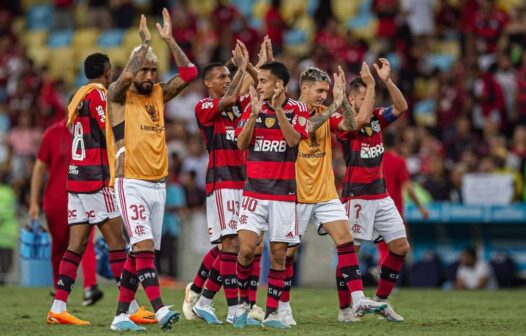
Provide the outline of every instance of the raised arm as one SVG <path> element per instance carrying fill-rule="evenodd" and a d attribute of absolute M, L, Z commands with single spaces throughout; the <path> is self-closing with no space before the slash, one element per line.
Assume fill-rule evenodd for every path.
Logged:
<path fill-rule="evenodd" d="M 250 107 L 250 115 L 242 129 L 237 138 L 237 143 L 238 149 L 243 150 L 248 148 L 252 139 L 256 120 L 261 110 L 263 103 L 258 99 L 256 90 L 252 85 L 249 90 L 251 100 Z"/>
<path fill-rule="evenodd" d="M 161 37 L 167 44 L 179 70 L 179 73 L 168 80 L 167 82 L 161 83 L 164 101 L 166 102 L 172 99 L 180 93 L 191 81 L 197 77 L 197 69 L 189 60 L 172 36 L 172 31 L 171 18 L 168 11 L 165 7 L 162 12 L 163 18 L 163 27 L 159 23 L 155 23 Z"/>
<path fill-rule="evenodd" d="M 246 57 L 248 55 L 243 52 L 242 48 L 239 43 L 238 43 L 233 51 L 233 55 L 232 62 L 237 68 L 236 72 L 231 83 L 224 96 L 220 99 L 218 107 L 219 111 L 222 111 L 233 106 L 236 102 L 240 94 L 241 89 L 241 85 L 245 76 L 248 60 Z"/>
<path fill-rule="evenodd" d="M 390 64 L 388 60 L 384 58 L 380 58 L 379 61 L 381 64 L 380 68 L 376 63 L 373 65 L 377 72 L 379 76 L 385 84 L 392 100 L 393 104 L 393 114 L 398 117 L 405 112 L 408 108 L 408 104 L 403 95 L 399 89 L 394 83 L 391 78 L 391 69 Z"/>
<path fill-rule="evenodd" d="M 282 106 L 286 98 L 285 94 L 285 90 L 283 84 L 279 80 L 274 91 L 274 94 L 271 100 L 271 105 L 275 112 L 279 123 L 280 128 L 285 139 L 289 147 L 296 146 L 299 142 L 301 138 L 301 134 L 297 131 L 294 128 L 288 120 L 283 110 Z"/>
<path fill-rule="evenodd" d="M 141 15 L 140 24 L 140 29 L 139 34 L 142 42 L 140 48 L 134 50 L 125 68 L 117 80 L 109 86 L 108 93 L 108 101 L 121 103 L 124 101 L 125 95 L 132 83 L 135 76 L 139 71 L 144 63 L 145 57 L 150 46 L 151 40 L 151 36 L 147 26 L 145 15 Z"/>
<path fill-rule="evenodd" d="M 342 122 L 343 122 L 342 128 L 348 131 L 352 131 L 357 129 L 356 124 L 356 115 L 351 105 L 345 92 L 346 85 L 345 74 L 339 65 L 338 69 L 342 84 L 343 92 L 342 110 L 343 118 Z"/>
<path fill-rule="evenodd" d="M 263 42 L 261 43 L 260 50 L 258 54 L 258 63 L 255 65 L 253 65 L 248 61 L 247 70 L 250 76 L 245 76 L 240 90 L 241 94 L 245 94 L 248 90 L 250 86 L 254 85 L 258 81 L 257 76 L 260 66 L 266 63 L 274 60 L 273 55 L 271 39 L 267 36 L 265 36 Z M 241 47 L 246 50 L 246 47 L 241 42 Z M 249 59 L 247 55 L 247 62 Z M 247 50 L 246 54 L 249 55 Z"/>
<path fill-rule="evenodd" d="M 326 122 L 341 105 L 344 98 L 343 84 L 342 81 L 341 74 L 333 74 L 334 78 L 333 97 L 333 102 L 327 109 L 324 113 L 316 114 L 309 118 L 308 132 L 311 137 L 314 134 L 318 128 Z"/>

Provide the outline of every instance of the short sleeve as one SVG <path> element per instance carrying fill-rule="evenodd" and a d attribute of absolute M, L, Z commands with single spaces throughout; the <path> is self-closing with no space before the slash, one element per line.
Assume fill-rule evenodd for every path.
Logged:
<path fill-rule="evenodd" d="M 105 114 L 107 101 L 106 94 L 104 91 L 97 89 L 93 89 L 89 94 L 90 105 L 89 108 L 91 116 L 96 120 L 99 127 L 105 133 L 106 112 Z"/>
<path fill-rule="evenodd" d="M 331 132 L 337 134 L 339 131 L 338 127 L 341 122 L 343 119 L 343 115 L 339 113 L 334 113 L 329 119 L 329 121 Z"/>
<path fill-rule="evenodd" d="M 308 122 L 310 115 L 308 111 L 307 107 L 303 102 L 298 102 L 297 106 L 293 104 L 294 108 L 295 115 L 292 122 L 292 125 L 297 132 L 299 132 L 302 138 L 308 138 Z"/>
<path fill-rule="evenodd" d="M 219 104 L 220 98 L 216 98 L 212 99 L 207 98 L 201 100 L 196 104 L 195 109 L 195 114 L 197 119 L 199 123 L 205 126 L 208 126 L 212 124 L 214 120 L 219 115 Z"/>
<path fill-rule="evenodd" d="M 50 159 L 51 147 L 49 143 L 51 138 L 49 130 L 44 133 L 37 155 L 37 159 L 47 164 L 50 164 Z"/>

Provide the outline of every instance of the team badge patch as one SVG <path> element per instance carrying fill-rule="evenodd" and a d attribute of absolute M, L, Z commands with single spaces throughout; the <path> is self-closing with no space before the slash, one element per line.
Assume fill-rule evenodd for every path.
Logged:
<path fill-rule="evenodd" d="M 373 133 L 373 131 L 371 127 L 370 126 L 366 126 L 364 129 L 368 136 L 371 136 Z"/>
<path fill-rule="evenodd" d="M 300 116 L 298 119 L 298 121 L 300 125 L 301 126 L 305 126 L 307 121 L 308 120 L 304 117 Z"/>
<path fill-rule="evenodd" d="M 148 114 L 153 122 L 157 122 L 159 120 L 159 116 L 157 111 L 153 105 L 146 105 L 145 107 Z"/>
<path fill-rule="evenodd" d="M 276 121 L 276 119 L 272 118 L 266 118 L 264 123 L 267 128 L 272 128 L 274 125 Z"/>

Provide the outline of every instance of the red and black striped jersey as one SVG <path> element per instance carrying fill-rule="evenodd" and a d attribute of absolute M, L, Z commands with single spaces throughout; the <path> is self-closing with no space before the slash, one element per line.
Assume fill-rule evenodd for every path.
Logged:
<path fill-rule="evenodd" d="M 221 98 L 205 98 L 199 101 L 195 107 L 196 118 L 209 155 L 209 160 L 206 178 L 206 193 L 208 195 L 217 189 L 242 189 L 245 181 L 246 173 L 246 152 L 238 149 L 236 140 L 235 131 L 243 110 L 250 101 L 249 95 L 245 95 L 240 98 L 232 108 L 224 111 L 219 111 L 219 102 Z"/>
<path fill-rule="evenodd" d="M 342 147 L 346 166 L 346 170 L 343 182 L 343 187 L 341 197 L 342 202 L 352 199 L 377 199 L 387 197 L 387 193 L 383 170 L 383 158 L 384 150 L 382 132 L 387 126 L 397 119 L 393 112 L 393 106 L 385 108 L 376 108 L 373 112 L 370 124 L 357 131 L 351 132 L 337 132 L 337 137 Z M 333 131 L 337 131 L 337 126 L 342 119 L 341 114 L 335 114 L 330 119 L 331 127 Z"/>
<path fill-rule="evenodd" d="M 102 90 L 96 89 L 92 89 L 79 104 L 77 108 L 77 115 L 73 121 L 72 126 L 73 137 L 71 151 L 71 162 L 70 160 L 67 182 L 67 191 L 75 193 L 93 193 L 108 185 L 110 177 L 105 136 L 105 125 L 106 93 Z"/>
<path fill-rule="evenodd" d="M 295 163 L 297 155 L 297 146 L 293 147 L 288 146 L 279 125 L 275 111 L 265 102 L 256 120 L 252 137 L 248 150 L 247 169 L 247 180 L 244 186 L 243 195 L 261 199 L 284 201 L 296 201 Z M 283 110 L 288 120 L 304 139 L 308 137 L 308 123 L 309 113 L 304 103 L 288 98 L 283 105 Z M 251 112 L 251 104 L 244 111 L 236 131 L 237 137 L 246 124 Z"/>

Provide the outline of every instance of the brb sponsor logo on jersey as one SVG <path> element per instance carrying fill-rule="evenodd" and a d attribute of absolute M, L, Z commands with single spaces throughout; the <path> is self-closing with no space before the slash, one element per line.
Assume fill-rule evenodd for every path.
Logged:
<path fill-rule="evenodd" d="M 374 146 L 364 143 L 361 144 L 360 157 L 363 159 L 372 159 L 377 157 L 383 154 L 384 150 L 383 143 L 378 144 Z"/>
<path fill-rule="evenodd" d="M 287 144 L 285 140 L 276 140 L 260 139 L 256 139 L 255 142 L 254 147 L 254 151 L 265 152 L 285 152 L 287 149 Z"/>

